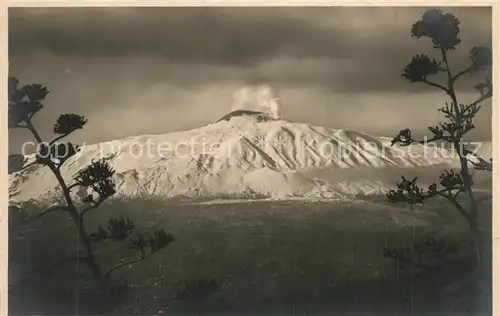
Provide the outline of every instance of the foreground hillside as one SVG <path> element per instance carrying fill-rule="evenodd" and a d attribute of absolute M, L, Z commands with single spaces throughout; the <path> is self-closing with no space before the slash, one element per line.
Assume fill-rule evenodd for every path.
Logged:
<path fill-rule="evenodd" d="M 314 199 L 332 199 L 383 193 L 394 185 L 401 175 L 419 175 L 424 182 L 435 181 L 437 173 L 445 167 L 456 166 L 457 158 L 445 148 L 417 145 L 406 148 L 390 147 L 390 139 L 353 131 L 327 128 L 269 118 L 263 119 L 256 115 L 246 115 L 226 118 L 213 124 L 192 130 L 160 135 L 147 135 L 85 146 L 77 156 L 66 162 L 63 168 L 63 175 L 68 179 L 94 159 L 108 157 L 116 172 L 115 178 L 119 196 L 126 197 L 195 198 L 269 198 L 280 199 L 294 197 Z M 33 166 L 25 170 L 10 175 L 10 200 L 23 201 L 31 199 L 47 202 L 60 195 L 54 178 L 48 168 Z M 490 187 L 491 177 L 488 173 L 481 173 L 476 180 L 479 186 Z M 488 158 L 491 154 L 491 144 L 484 144 L 480 151 Z"/>
<path fill-rule="evenodd" d="M 71 221 L 62 214 L 54 213 L 24 227 L 10 239 L 10 307 L 12 313 L 62 315 L 81 314 L 185 314 L 291 314 L 394 315 L 466 314 L 472 312 L 487 312 L 489 308 L 488 295 L 482 297 L 474 291 L 474 284 L 479 284 L 486 293 L 489 286 L 471 276 L 461 261 L 444 264 L 441 268 L 416 275 L 402 270 L 398 273 L 392 261 L 382 256 L 382 248 L 408 246 L 431 237 L 451 243 L 467 238 L 467 226 L 460 216 L 446 201 L 432 200 L 426 206 L 410 211 L 403 205 L 366 202 L 312 202 L 294 201 L 206 204 L 166 204 L 161 201 L 136 200 L 132 201 L 114 201 L 89 214 L 86 225 L 91 231 L 112 216 L 126 215 L 138 223 L 137 232 L 159 226 L 174 234 L 176 241 L 162 252 L 119 273 L 114 277 L 129 285 L 105 293 L 99 292 L 83 264 L 78 269 L 74 262 L 49 268 L 63 258 L 74 254 L 76 238 Z M 116 263 L 121 253 L 112 250 L 121 244 L 107 242 L 96 246 L 97 254 L 104 265 Z M 482 208 L 482 225 L 489 236 L 491 205 Z"/>

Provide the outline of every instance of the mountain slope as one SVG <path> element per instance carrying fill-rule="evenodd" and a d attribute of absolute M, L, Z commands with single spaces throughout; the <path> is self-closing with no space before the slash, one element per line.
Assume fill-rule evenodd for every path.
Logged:
<path fill-rule="evenodd" d="M 448 166 L 457 166 L 457 158 L 448 150 L 419 145 L 404 148 L 396 146 L 391 147 L 389 139 L 352 131 L 315 126 L 275 119 L 262 120 L 253 115 L 231 117 L 197 129 L 160 135 L 147 135 L 84 146 L 79 154 L 66 162 L 62 170 L 63 176 L 68 179 L 94 159 L 109 156 L 111 165 L 116 169 L 115 178 L 119 195 L 130 197 L 155 196 L 165 198 L 210 198 L 231 197 L 246 198 L 255 196 L 274 198 L 302 197 L 309 198 L 342 198 L 362 194 L 379 194 L 394 186 L 394 182 L 404 174 L 416 173 L 433 182 L 439 171 Z M 12 201 L 35 199 L 39 201 L 52 201 L 59 195 L 55 179 L 48 168 L 34 167 L 10 175 L 10 196 Z"/>

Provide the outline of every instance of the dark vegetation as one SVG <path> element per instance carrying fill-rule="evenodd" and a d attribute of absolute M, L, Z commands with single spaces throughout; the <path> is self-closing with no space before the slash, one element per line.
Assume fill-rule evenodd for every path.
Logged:
<path fill-rule="evenodd" d="M 479 284 L 462 244 L 468 228 L 445 199 L 435 199 L 426 204 L 425 209 L 410 211 L 404 206 L 365 202 L 340 202 L 318 203 L 294 201 L 286 202 L 248 202 L 225 204 L 167 204 L 163 201 L 147 200 L 112 200 L 103 204 L 100 212 L 89 213 L 88 224 L 97 226 L 106 217 L 123 216 L 142 221 L 139 232 L 162 227 L 179 237 L 168 249 L 136 266 L 117 271 L 117 278 L 127 280 L 105 290 L 98 286 L 87 269 L 77 270 L 75 264 L 56 265 L 61 255 L 73 251 L 77 240 L 72 232 L 72 223 L 61 213 L 55 213 L 23 226 L 11 240 L 10 253 L 11 266 L 24 269 L 16 281 L 13 277 L 10 292 L 10 308 L 13 313 L 63 315 L 78 313 L 93 314 L 233 314 L 373 314 L 377 315 L 440 314 L 482 314 L 490 311 L 489 296 L 482 294 L 490 286 L 488 278 Z M 423 245 L 432 240 L 437 241 L 422 253 L 421 266 L 414 267 L 402 262 L 400 266 L 383 254 L 386 249 L 400 251 L 414 245 Z M 103 263 L 118 261 L 122 253 L 115 251 L 117 245 L 109 239 L 98 251 Z M 490 208 L 484 208 L 481 225 L 486 230 L 491 227 Z M 418 263 L 416 253 L 412 251 L 410 258 Z M 451 250 L 440 255 L 440 247 Z M 77 274 L 82 281 L 76 286 Z M 484 290 L 478 291 L 474 284 Z M 462 247 L 455 253 L 455 247 Z"/>
<path fill-rule="evenodd" d="M 55 123 L 53 131 L 57 136 L 49 141 L 43 141 L 33 123 L 33 119 L 36 113 L 43 109 L 43 102 L 49 93 L 47 88 L 39 84 L 20 86 L 17 78 L 9 77 L 8 94 L 9 92 L 8 123 L 9 129 L 20 128 L 29 130 L 37 143 L 37 150 L 34 161 L 25 165 L 24 155 L 10 155 L 8 163 L 10 168 L 14 171 L 21 171 L 35 164 L 43 166 L 50 169 L 57 180 L 62 192 L 65 203 L 61 205 L 55 205 L 31 215 L 20 205 L 9 205 L 9 218 L 11 235 L 22 225 L 39 219 L 55 212 L 62 212 L 73 221 L 74 234 L 78 235 L 79 243 L 83 249 L 77 246 L 72 256 L 61 259 L 84 264 L 100 282 L 106 285 L 112 272 L 118 269 L 143 260 L 170 244 L 174 240 L 172 235 L 166 233 L 160 228 L 147 235 L 138 235 L 134 237 L 130 237 L 135 227 L 131 220 L 122 216 L 108 219 L 107 227 L 98 226 L 98 231 L 92 234 L 88 233 L 88 227 L 84 221 L 87 214 L 98 207 L 107 199 L 115 194 L 115 184 L 112 178 L 115 172 L 108 162 L 106 158 L 94 161 L 88 166 L 74 175 L 70 182 L 62 177 L 61 168 L 66 161 L 77 154 L 79 147 L 69 142 L 61 142 L 63 138 L 83 128 L 87 121 L 85 117 L 75 114 L 63 114 L 59 116 Z M 121 261 L 105 270 L 100 264 L 95 254 L 95 245 L 107 239 L 122 242 L 129 242 L 128 247 L 136 250 L 138 254 L 136 258 Z M 77 188 L 87 188 L 88 195 L 80 202 L 75 201 L 72 191 Z M 50 246 L 49 242 L 46 247 Z"/>
<path fill-rule="evenodd" d="M 454 15 L 434 9 L 425 12 L 420 20 L 414 23 L 411 29 L 411 36 L 417 38 L 430 38 L 439 56 L 437 60 L 425 54 L 415 55 L 405 68 L 402 76 L 412 83 L 426 84 L 442 91 L 449 97 L 449 101 L 438 111 L 444 115 L 444 120 L 437 125 L 428 128 L 432 134 L 430 138 L 422 140 L 413 139 L 410 129 L 401 130 L 391 143 L 406 146 L 416 143 L 448 142 L 460 158 L 460 170 L 444 170 L 439 176 L 439 184 L 433 183 L 425 190 L 418 185 L 416 177 L 410 180 L 403 177 L 401 182 L 397 184 L 397 189 L 390 190 L 387 195 L 391 202 L 405 202 L 411 205 L 420 204 L 429 198 L 442 197 L 449 201 L 468 223 L 472 237 L 471 244 L 475 252 L 478 267 L 483 260 L 490 260 L 482 257 L 484 252 L 481 232 L 478 226 L 478 205 L 473 190 L 473 175 L 470 171 L 467 155 L 475 156 L 478 161 L 473 164 L 476 171 L 492 171 L 492 161 L 487 161 L 482 157 L 476 156 L 466 143 L 465 137 L 475 127 L 473 121 L 476 115 L 480 111 L 482 102 L 492 97 L 493 90 L 490 75 L 492 63 L 492 51 L 486 47 L 475 47 L 470 50 L 470 64 L 467 68 L 454 72 L 448 60 L 449 55 L 461 42 L 458 36 L 460 31 L 459 26 L 460 22 Z M 475 87 L 479 93 L 478 99 L 468 104 L 460 103 L 457 97 L 455 86 L 456 81 L 470 73 L 484 72 L 484 81 L 478 83 Z M 445 79 L 443 84 L 432 81 L 429 76 L 444 74 Z M 460 201 L 459 195 L 465 195 L 467 199 Z"/>

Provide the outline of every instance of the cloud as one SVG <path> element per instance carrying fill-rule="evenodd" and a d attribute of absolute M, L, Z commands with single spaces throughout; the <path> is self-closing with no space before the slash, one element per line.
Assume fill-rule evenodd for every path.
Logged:
<path fill-rule="evenodd" d="M 52 126 L 60 113 L 76 113 L 86 116 L 89 120 L 85 129 L 74 134 L 70 139 L 79 142 L 97 142 L 144 134 L 158 134 L 195 128 L 214 122 L 232 110 L 234 92 L 249 86 L 243 82 L 218 83 L 196 86 L 179 86 L 163 82 L 145 87 L 127 83 L 107 89 L 99 88 L 99 83 L 94 83 L 70 80 L 64 89 L 53 90 L 45 103 L 45 109 L 36 115 L 35 124 L 41 131 L 44 138 L 51 137 Z M 444 104 L 445 96 L 439 92 L 411 95 L 401 92 L 340 93 L 317 87 L 301 88 L 280 87 L 277 91 L 280 101 L 280 116 L 292 121 L 336 128 L 352 129 L 378 135 L 392 136 L 401 129 L 410 127 L 419 135 L 424 135 L 428 126 L 437 125 L 442 115 L 436 110 Z M 472 139 L 486 140 L 491 139 L 491 102 L 486 102 L 476 121 L 477 128 L 471 135 Z M 12 151 L 16 152 L 22 142 L 32 138 L 22 130 L 15 130 L 9 133 L 9 146 Z M 472 100 L 476 94 L 463 93 L 458 96 L 465 101 Z M 79 85 L 85 85 L 90 92 L 85 93 L 79 90 Z"/>
<path fill-rule="evenodd" d="M 402 45 L 401 41 L 416 43 L 408 38 L 412 21 L 416 21 L 426 8 L 365 8 L 361 7 L 299 8 L 288 7 L 278 8 L 178 8 L 9 8 L 9 29 L 10 51 L 13 55 L 33 53 L 33 48 L 44 48 L 58 54 L 66 54 L 106 56 L 130 56 L 145 55 L 186 62 L 241 64 L 262 61 L 270 56 L 283 55 L 295 57 L 342 58 L 383 54 L 388 59 L 405 51 L 411 51 L 413 46 Z M 487 8 L 448 8 L 462 19 L 464 31 L 463 40 L 471 46 L 477 41 L 491 43 L 491 11 Z"/>
<path fill-rule="evenodd" d="M 78 113 L 89 117 L 89 127 L 74 137 L 81 141 L 96 141 L 146 133 L 161 133 L 200 126 L 218 119 L 229 110 L 233 93 L 237 90 L 256 83 L 267 83 L 279 91 L 285 118 L 327 126 L 353 128 L 375 133 L 391 134 L 402 125 L 413 124 L 423 131 L 428 124 L 434 124 L 439 113 L 423 113 L 422 108 L 434 110 L 444 101 L 434 96 L 434 90 L 423 85 L 407 83 L 400 74 L 405 64 L 418 52 L 435 54 L 430 41 L 411 39 L 409 29 L 427 8 L 354 7 L 308 8 L 201 8 L 9 8 L 9 71 L 24 83 L 43 83 L 52 91 L 44 110 L 37 114 L 37 122 L 44 135 L 49 135 L 54 121 L 60 113 Z M 450 61 L 455 72 L 467 65 L 469 48 L 478 45 L 492 45 L 491 8 L 450 7 L 443 10 L 453 12 L 461 21 L 461 46 L 451 53 Z M 491 133 L 490 115 L 492 107 L 488 104 L 483 111 L 476 135 L 486 139 Z M 464 95 L 468 95 L 480 76 L 467 76 L 460 81 L 458 88 Z M 28 135 L 16 130 L 10 137 L 12 149 Z"/>
<path fill-rule="evenodd" d="M 262 112 L 269 114 L 272 117 L 276 119 L 280 117 L 279 108 L 279 98 L 273 88 L 268 84 L 259 84 L 255 85 L 251 85 L 245 86 L 237 90 L 233 95 L 233 102 L 231 106 L 231 110 L 248 110 Z"/>
<path fill-rule="evenodd" d="M 361 7 L 299 8 L 295 7 L 269 8 L 173 8 L 9 8 L 9 53 L 12 64 L 23 64 L 34 58 L 40 63 L 47 63 L 44 57 L 50 56 L 74 58 L 82 64 L 91 64 L 97 60 L 118 65 L 126 58 L 133 62 L 138 59 L 152 61 L 165 69 L 162 79 L 177 84 L 195 84 L 228 80 L 254 80 L 258 78 L 286 84 L 314 84 L 327 85 L 338 91 L 357 90 L 395 90 L 408 88 L 399 76 L 402 68 L 418 52 L 433 53 L 431 41 L 411 39 L 409 32 L 412 23 L 418 19 L 426 8 L 390 7 Z M 450 62 L 460 70 L 468 63 L 467 52 L 475 45 L 491 46 L 491 8 L 463 8 L 451 7 L 446 9 L 461 18 L 461 37 L 464 43 L 452 54 Z M 470 84 L 459 87 L 467 88 Z"/>

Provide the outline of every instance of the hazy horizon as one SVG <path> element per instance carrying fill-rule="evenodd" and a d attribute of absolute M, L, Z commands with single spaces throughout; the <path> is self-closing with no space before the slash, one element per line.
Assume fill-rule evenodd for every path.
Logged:
<path fill-rule="evenodd" d="M 71 136 L 73 141 L 91 143 L 143 134 L 155 134 L 190 129 L 211 123 L 232 110 L 233 92 L 258 84 L 268 84 L 281 100 L 279 115 L 285 119 L 329 127 L 351 129 L 382 136 L 395 136 L 400 129 L 408 127 L 421 135 L 431 126 L 438 123 L 440 115 L 436 110 L 444 105 L 446 98 L 443 93 L 419 84 L 409 84 L 401 75 L 404 66 L 416 53 L 427 53 L 436 56 L 430 40 L 410 38 L 410 28 L 427 8 L 356 7 L 304 8 L 199 8 L 9 8 L 9 59 L 10 75 L 18 77 L 22 84 L 41 83 L 51 90 L 43 110 L 35 116 L 35 123 L 44 137 L 49 137 L 57 115 L 64 113 L 78 113 L 89 118 L 87 127 Z M 451 54 L 451 65 L 456 73 L 467 65 L 469 50 L 475 46 L 491 46 L 492 26 L 490 8 L 450 7 L 442 10 L 455 14 L 460 21 L 462 43 Z M 491 140 L 491 100 L 487 101 L 475 121 L 476 129 L 471 134 L 471 140 Z M 470 75 L 463 78 L 458 84 L 459 96 L 465 102 L 474 100 L 478 93 L 472 88 L 482 77 Z M 25 130 L 11 130 L 9 134 L 9 153 L 18 152 L 23 141 L 32 140 Z"/>

